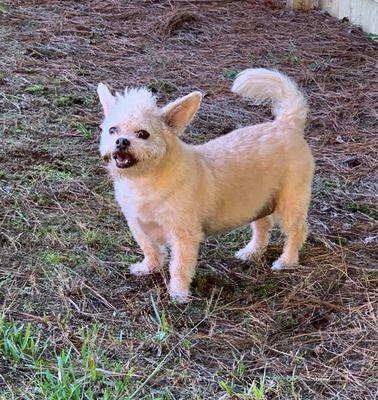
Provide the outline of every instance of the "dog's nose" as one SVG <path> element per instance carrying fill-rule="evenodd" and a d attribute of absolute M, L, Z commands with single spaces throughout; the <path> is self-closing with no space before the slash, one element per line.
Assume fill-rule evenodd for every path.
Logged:
<path fill-rule="evenodd" d="M 117 150 L 123 150 L 127 149 L 130 145 L 130 141 L 128 139 L 124 138 L 119 138 L 116 140 L 116 144 Z"/>

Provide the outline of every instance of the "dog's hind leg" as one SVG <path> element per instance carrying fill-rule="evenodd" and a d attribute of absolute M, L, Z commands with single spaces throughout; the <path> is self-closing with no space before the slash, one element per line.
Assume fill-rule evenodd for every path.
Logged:
<path fill-rule="evenodd" d="M 255 221 L 251 223 L 251 227 L 253 231 L 252 239 L 244 248 L 235 253 L 235 257 L 236 257 L 244 261 L 248 261 L 254 257 L 259 257 L 264 253 L 269 242 L 270 234 L 270 230 L 273 225 L 273 220 L 272 216 L 266 216 Z"/>
<path fill-rule="evenodd" d="M 285 188 L 280 195 L 277 208 L 275 214 L 278 222 L 286 237 L 283 253 L 273 264 L 272 269 L 275 270 L 280 270 L 285 267 L 289 267 L 295 265 L 298 261 L 299 251 L 306 239 L 307 233 L 307 223 L 306 221 L 310 197 L 311 191 L 310 185 L 302 185 L 301 187 L 297 186 L 296 188 Z"/>

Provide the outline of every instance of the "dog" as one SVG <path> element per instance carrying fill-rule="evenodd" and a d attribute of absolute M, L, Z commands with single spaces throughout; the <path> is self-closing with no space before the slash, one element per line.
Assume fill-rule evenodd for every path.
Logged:
<path fill-rule="evenodd" d="M 280 72 L 264 69 L 246 69 L 237 76 L 232 87 L 233 92 L 244 97 L 272 103 L 274 121 L 238 129 L 201 145 L 186 144 L 179 138 L 200 107 L 202 96 L 201 92 L 195 91 L 162 107 L 157 106 L 155 96 L 145 88 L 125 89 L 124 93 L 113 96 L 105 84 L 100 83 L 97 90 L 104 114 L 100 144 L 100 153 L 114 182 L 115 195 L 134 237 L 145 255 L 143 261 L 132 265 L 129 270 L 135 275 L 146 275 L 158 270 L 165 263 L 164 248 L 169 247 L 171 251 L 169 292 L 173 300 L 183 303 L 190 300 L 190 284 L 195 272 L 200 243 L 207 236 L 229 231 L 237 227 L 251 224 L 253 235 L 246 247 L 236 253 L 236 257 L 245 261 L 261 255 L 267 247 L 270 229 L 277 222 L 286 237 L 283 253 L 273 264 L 272 269 L 278 270 L 298 263 L 298 253 L 307 236 L 307 218 L 314 168 L 312 153 L 304 137 L 304 128 L 308 109 L 306 101 L 294 81 Z"/>

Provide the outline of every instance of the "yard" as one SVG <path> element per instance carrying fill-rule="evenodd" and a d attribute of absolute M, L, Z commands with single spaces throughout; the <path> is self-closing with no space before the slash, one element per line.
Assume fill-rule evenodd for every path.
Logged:
<path fill-rule="evenodd" d="M 284 2 L 272 0 L 224 1 L 10 0 L 0 1 L 0 338 L 0 399 L 120 399 L 317 399 L 375 399 L 378 385 L 377 282 L 377 210 L 375 205 L 377 160 L 377 42 L 347 21 L 339 21 L 319 11 L 293 13 L 285 10 Z M 128 265 L 142 257 L 117 206 L 98 151 L 98 133 L 102 115 L 95 89 L 100 80 L 121 91 L 125 86 L 145 85 L 158 94 L 161 104 L 197 89 L 205 93 L 203 105 L 183 140 L 199 144 L 242 125 L 258 123 L 271 118 L 269 106 L 256 106 L 231 94 L 230 87 L 237 72 L 251 66 L 276 68 L 294 78 L 307 96 L 310 110 L 306 133 L 317 162 L 309 220 L 310 234 L 297 267 L 274 274 L 269 267 L 282 248 L 282 238 L 275 230 L 272 244 L 261 262 L 242 263 L 232 256 L 250 238 L 247 228 L 209 239 L 202 245 L 199 264 L 192 290 L 195 299 L 186 306 L 171 303 L 167 293 L 168 270 L 150 277 L 135 278 L 129 274 Z"/>

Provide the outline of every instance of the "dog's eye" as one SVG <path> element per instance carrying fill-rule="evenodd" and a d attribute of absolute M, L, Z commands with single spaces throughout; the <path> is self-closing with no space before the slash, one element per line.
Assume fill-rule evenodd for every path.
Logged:
<path fill-rule="evenodd" d="M 117 133 L 117 128 L 115 127 L 111 127 L 109 130 L 109 134 L 113 134 Z"/>
<path fill-rule="evenodd" d="M 145 130 L 140 130 L 136 132 L 137 139 L 138 138 L 143 139 L 145 140 L 149 138 L 150 134 Z"/>

